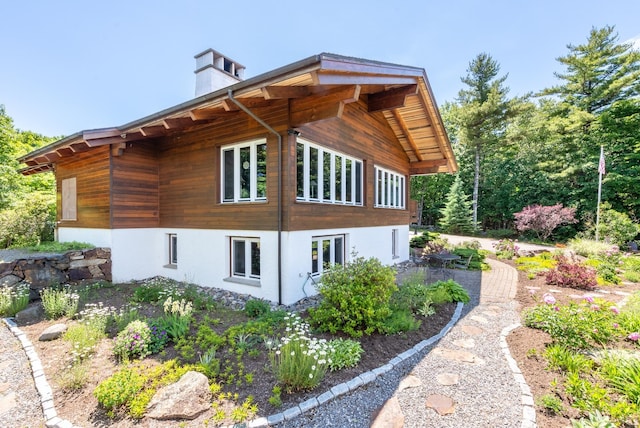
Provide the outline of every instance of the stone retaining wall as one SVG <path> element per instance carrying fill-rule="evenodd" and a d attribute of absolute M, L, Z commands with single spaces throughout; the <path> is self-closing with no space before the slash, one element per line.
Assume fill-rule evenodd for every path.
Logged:
<path fill-rule="evenodd" d="M 71 251 L 61 254 L 27 257 L 5 262 L 0 262 L 0 286 L 10 286 L 24 281 L 30 284 L 32 291 L 38 290 L 54 284 L 72 283 L 87 280 L 104 280 L 111 281 L 111 252 L 109 248 L 94 248 L 92 249 Z"/>

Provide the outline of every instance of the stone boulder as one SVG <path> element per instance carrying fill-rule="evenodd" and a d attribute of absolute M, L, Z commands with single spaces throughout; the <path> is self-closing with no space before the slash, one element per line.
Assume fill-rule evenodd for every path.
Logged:
<path fill-rule="evenodd" d="M 159 389 L 153 397 L 147 407 L 147 416 L 153 419 L 161 420 L 186 419 L 192 420 L 210 408 L 212 395 L 210 391 L 207 377 L 200 373 L 193 371 L 189 371 L 182 376 L 178 382 Z"/>
<path fill-rule="evenodd" d="M 14 318 L 16 322 L 19 326 L 33 324 L 41 321 L 44 314 L 44 310 L 41 304 L 38 302 L 31 305 L 16 314 Z"/>
<path fill-rule="evenodd" d="M 60 324 L 55 324 L 50 326 L 43 331 L 40 335 L 38 341 L 49 341 L 57 339 L 63 335 L 67 330 L 66 324 Z"/>

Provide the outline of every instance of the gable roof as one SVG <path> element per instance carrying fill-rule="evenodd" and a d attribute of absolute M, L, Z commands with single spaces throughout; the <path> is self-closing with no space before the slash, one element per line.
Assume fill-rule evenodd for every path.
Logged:
<path fill-rule="evenodd" d="M 292 101 L 292 126 L 333 117 L 340 117 L 344 104 L 357 101 L 363 95 L 367 97 L 369 112 L 381 112 L 408 156 L 411 168 L 410 175 L 457 171 L 458 167 L 424 69 L 325 53 L 321 53 L 177 105 L 118 127 L 81 131 L 25 155 L 18 160 L 28 166 L 20 170 L 25 175 L 51 170 L 57 160 L 98 146 L 107 145 L 124 148 L 126 143 L 170 134 L 219 120 L 236 112 L 239 108 L 229 100 L 229 90 L 233 97 L 249 108 L 269 105 L 273 100 L 286 98 Z"/>

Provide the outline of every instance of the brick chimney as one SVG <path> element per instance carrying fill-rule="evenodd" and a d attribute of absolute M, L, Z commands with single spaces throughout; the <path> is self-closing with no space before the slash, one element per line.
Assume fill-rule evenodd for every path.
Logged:
<path fill-rule="evenodd" d="M 226 87 L 239 82 L 243 80 L 245 67 L 212 49 L 207 49 L 194 57 L 196 60 L 196 83 L 195 96 L 198 97 L 206 94 Z"/>

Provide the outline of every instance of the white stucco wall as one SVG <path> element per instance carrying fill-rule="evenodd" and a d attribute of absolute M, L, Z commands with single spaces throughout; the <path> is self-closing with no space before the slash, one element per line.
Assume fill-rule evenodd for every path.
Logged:
<path fill-rule="evenodd" d="M 277 231 L 243 231 L 157 228 L 151 229 L 118 229 L 114 230 L 71 228 L 59 228 L 59 241 L 81 241 L 112 248 L 112 274 L 114 283 L 143 279 L 159 275 L 174 279 L 251 295 L 273 301 L 278 302 Z M 311 241 L 314 236 L 345 234 L 345 255 L 348 261 L 353 251 L 365 258 L 376 257 L 386 264 L 392 264 L 409 259 L 409 225 L 392 226 L 342 229 L 322 229 L 282 233 L 282 303 L 289 304 L 316 293 L 313 283 L 306 274 L 311 271 Z M 229 281 L 230 251 L 230 237 L 260 238 L 261 274 L 260 285 L 250 285 Z M 178 235 L 178 262 L 176 267 L 168 267 L 168 236 L 171 232 Z M 392 254 L 392 229 L 398 229 L 399 243 L 399 258 L 393 259 Z"/>

